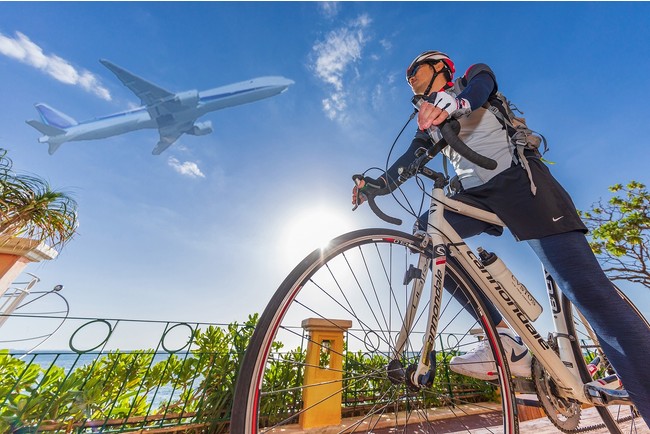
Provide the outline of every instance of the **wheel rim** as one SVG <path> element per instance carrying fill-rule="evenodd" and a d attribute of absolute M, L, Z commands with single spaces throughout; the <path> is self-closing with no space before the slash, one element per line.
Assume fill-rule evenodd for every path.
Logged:
<path fill-rule="evenodd" d="M 305 410 L 302 403 L 309 391 L 334 383 L 343 403 L 343 423 L 330 432 L 385 432 L 406 426 L 417 428 L 422 432 L 448 431 L 454 423 L 460 431 L 472 432 L 478 420 L 486 421 L 480 429 L 490 428 L 488 432 L 504 432 L 501 405 L 488 401 L 497 393 L 494 385 L 459 375 L 445 367 L 453 354 L 470 349 L 478 344 L 477 337 L 470 334 L 470 330 L 481 328 L 480 322 L 473 318 L 445 291 L 438 335 L 436 339 L 438 367 L 433 387 L 416 392 L 409 390 L 406 384 L 395 384 L 388 379 L 386 370 L 404 314 L 410 287 L 404 286 L 402 280 L 409 264 L 417 264 L 418 248 L 415 238 L 402 234 L 386 233 L 342 238 L 334 242 L 332 248 L 311 255 L 287 279 L 276 295 L 275 306 L 263 315 L 257 330 L 253 340 L 256 348 L 249 351 L 256 360 L 247 374 L 252 376 L 247 400 L 249 432 L 269 432 L 297 423 L 308 414 L 323 414 L 331 397 Z M 304 385 L 306 370 L 316 368 L 305 361 L 305 348 L 311 340 L 299 326 L 306 318 L 352 321 L 352 326 L 343 333 L 346 339 L 344 351 L 323 350 L 323 342 L 314 343 L 322 352 L 317 369 L 324 372 L 337 370 L 328 365 L 328 359 L 341 358 L 340 380 L 330 380 Z M 425 327 L 429 286 L 427 281 L 422 294 L 423 301 L 418 309 L 415 322 L 402 363 L 407 367 L 419 357 Z M 502 368 L 496 380 L 509 385 Z M 508 391 L 505 400 L 508 413 L 512 413 Z M 493 332 L 487 331 L 488 339 L 497 339 Z"/>

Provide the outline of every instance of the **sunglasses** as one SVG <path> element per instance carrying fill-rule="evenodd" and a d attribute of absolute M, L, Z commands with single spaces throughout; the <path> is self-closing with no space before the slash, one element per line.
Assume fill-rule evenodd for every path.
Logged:
<path fill-rule="evenodd" d="M 421 63 L 419 64 L 413 65 L 412 67 L 408 69 L 406 74 L 407 82 L 411 78 L 416 75 L 417 72 L 423 64 Z"/>

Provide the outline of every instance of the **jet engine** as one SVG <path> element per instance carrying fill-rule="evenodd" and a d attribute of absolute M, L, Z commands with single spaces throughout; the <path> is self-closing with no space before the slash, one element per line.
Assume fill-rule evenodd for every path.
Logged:
<path fill-rule="evenodd" d="M 186 133 L 190 135 L 200 136 L 210 134 L 213 130 L 211 121 L 207 121 L 203 122 L 196 122 Z"/>
<path fill-rule="evenodd" d="M 173 102 L 179 105 L 184 108 L 194 108 L 197 106 L 199 99 L 199 94 L 197 90 L 191 90 L 189 91 L 181 92 L 176 95 Z"/>

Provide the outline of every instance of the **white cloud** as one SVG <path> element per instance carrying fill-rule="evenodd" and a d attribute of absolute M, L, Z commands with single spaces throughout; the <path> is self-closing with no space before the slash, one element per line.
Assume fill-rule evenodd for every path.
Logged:
<path fill-rule="evenodd" d="M 379 42 L 383 48 L 383 49 L 387 51 L 392 49 L 392 42 L 386 39 L 383 39 L 379 41 Z"/>
<path fill-rule="evenodd" d="M 371 96 L 372 104 L 375 105 L 380 105 L 383 97 L 384 92 L 383 87 L 379 84 L 377 84 L 374 89 Z"/>
<path fill-rule="evenodd" d="M 347 92 L 345 88 L 345 80 L 350 72 L 356 74 L 355 65 L 362 57 L 362 51 L 368 40 L 364 32 L 372 21 L 367 15 L 362 15 L 349 25 L 329 32 L 323 41 L 319 41 L 313 46 L 312 50 L 315 55 L 315 62 L 311 67 L 317 78 L 333 88 L 331 95 L 322 101 L 324 111 L 330 119 L 344 122 L 347 118 L 345 111 L 347 104 Z"/>
<path fill-rule="evenodd" d="M 169 166 L 173 168 L 176 172 L 180 174 L 191 178 L 195 178 L 199 177 L 201 178 L 205 178 L 205 175 L 201 171 L 196 163 L 188 161 L 181 163 L 177 158 L 173 157 L 169 157 L 168 162 Z"/>
<path fill-rule="evenodd" d="M 178 142 L 174 144 L 174 151 L 177 152 L 188 152 L 189 150 L 189 148 L 182 143 L 178 143 Z"/>
<path fill-rule="evenodd" d="M 326 1 L 324 2 L 319 2 L 318 4 L 319 8 L 325 17 L 329 18 L 333 18 L 338 14 L 339 10 L 339 3 L 334 1 Z"/>
<path fill-rule="evenodd" d="M 33 42 L 25 35 L 16 31 L 16 38 L 11 38 L 0 33 L 0 54 L 4 55 L 36 68 L 51 76 L 62 83 L 79 86 L 83 89 L 96 95 L 105 100 L 111 100 L 110 92 L 106 88 L 102 86 L 97 77 L 87 70 L 78 70 L 67 61 L 59 56 L 44 54 L 42 48 Z"/>

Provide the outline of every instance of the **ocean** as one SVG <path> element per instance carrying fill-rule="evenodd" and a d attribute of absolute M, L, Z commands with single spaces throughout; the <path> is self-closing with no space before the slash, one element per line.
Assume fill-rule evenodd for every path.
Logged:
<path fill-rule="evenodd" d="M 20 351 L 9 351 L 12 356 L 19 359 L 28 364 L 35 364 L 40 366 L 43 371 L 47 371 L 52 365 L 63 368 L 65 375 L 69 375 L 75 369 L 92 364 L 106 355 L 101 353 L 89 353 L 79 354 L 69 351 L 43 351 L 36 353 L 26 354 Z M 171 398 L 178 399 L 181 391 L 172 384 L 166 383 L 167 384 L 155 385 L 148 394 L 147 401 L 153 404 L 151 408 L 158 408 Z M 152 364 L 143 368 L 149 370 L 158 363 L 164 362 L 169 358 L 170 354 L 166 353 L 155 354 Z M 198 387 L 204 377 L 198 376 L 193 383 L 193 387 Z M 121 354 L 127 355 L 131 352 L 125 352 Z M 120 381 L 120 379 L 115 379 L 115 381 Z"/>

